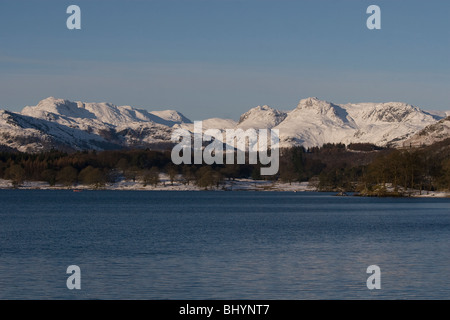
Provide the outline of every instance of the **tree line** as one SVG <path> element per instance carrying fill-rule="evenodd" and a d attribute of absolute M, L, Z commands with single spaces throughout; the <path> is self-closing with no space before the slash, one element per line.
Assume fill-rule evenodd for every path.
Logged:
<path fill-rule="evenodd" d="M 122 179 L 155 186 L 161 183 L 160 173 L 166 174 L 171 185 L 176 182 L 188 185 L 193 184 L 205 189 L 220 187 L 224 181 L 245 178 L 257 180 L 263 179 L 288 183 L 308 181 L 317 186 L 318 190 L 327 191 L 353 191 L 368 195 L 403 195 L 413 189 L 423 191 L 450 190 L 450 139 L 426 147 L 405 149 L 382 148 L 369 144 L 326 144 L 320 147 L 309 148 L 297 147 L 281 150 L 279 172 L 273 176 L 260 176 L 260 165 L 256 164 L 173 165 L 169 151 L 140 150 L 90 151 L 71 153 L 56 151 L 38 153 L 0 152 L 0 178 L 10 180 L 15 188 L 27 181 L 46 181 L 50 186 L 61 185 L 69 187 L 81 184 L 99 188 Z"/>

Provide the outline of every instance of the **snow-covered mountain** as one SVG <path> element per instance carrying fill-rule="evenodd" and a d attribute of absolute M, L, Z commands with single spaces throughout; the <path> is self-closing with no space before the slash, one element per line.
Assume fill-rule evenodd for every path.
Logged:
<path fill-rule="evenodd" d="M 49 150 L 53 148 L 66 151 L 75 150 L 93 149 L 98 150 L 116 148 L 120 146 L 120 142 L 116 143 L 109 139 L 103 137 L 101 132 L 108 130 L 106 127 L 98 127 L 95 132 L 87 128 L 83 130 L 75 126 L 61 124 L 52 120 L 36 118 L 12 112 L 0 110 L 0 145 L 16 150 L 24 152 L 33 152 Z"/>
<path fill-rule="evenodd" d="M 275 127 L 280 130 L 281 146 L 285 147 L 295 144 L 302 145 L 306 147 L 320 146 L 326 143 L 370 143 L 382 146 L 397 146 L 404 140 L 425 127 L 438 121 L 440 117 L 429 114 L 416 107 L 403 103 L 364 103 L 339 105 L 313 98 L 308 98 L 300 101 L 296 109 L 289 112 L 285 120 Z"/>
<path fill-rule="evenodd" d="M 245 130 L 251 128 L 266 128 L 270 129 L 276 126 L 283 121 L 287 117 L 287 113 L 274 109 L 266 105 L 262 106 L 258 106 L 249 110 L 240 117 L 237 127 Z"/>
<path fill-rule="evenodd" d="M 154 111 L 150 112 L 150 114 L 155 116 L 165 121 L 166 122 L 160 122 L 156 121 L 156 122 L 167 125 L 168 126 L 172 126 L 176 124 L 187 123 L 191 123 L 191 121 L 182 114 L 177 111 L 173 110 L 166 110 L 162 111 Z"/>
<path fill-rule="evenodd" d="M 434 110 L 432 111 L 428 111 L 430 114 L 443 118 L 449 117 L 450 115 L 450 111 L 436 110 L 438 111 Z"/>
<path fill-rule="evenodd" d="M 149 147 L 170 141 L 173 125 L 192 122 L 180 113 L 172 110 L 148 112 L 147 110 L 134 108 L 129 106 L 118 106 L 108 103 L 92 103 L 76 102 L 50 97 L 41 101 L 35 106 L 27 106 L 19 113 L 2 110 L 0 114 L 0 144 L 17 150 L 30 152 L 46 150 L 53 148 L 68 150 L 78 150 L 93 149 L 97 150 L 110 149 L 116 149 L 126 147 Z"/>
<path fill-rule="evenodd" d="M 237 127 L 248 128 L 273 128 L 279 130 L 281 147 L 289 147 L 293 145 L 302 145 L 306 147 L 320 146 L 326 143 L 371 143 L 382 146 L 401 146 L 401 143 L 414 134 L 428 125 L 435 123 L 443 117 L 428 113 L 408 104 L 396 102 L 384 103 L 365 103 L 340 105 L 318 99 L 314 97 L 300 100 L 296 108 L 286 113 L 282 113 L 267 107 L 257 107 L 242 115 Z"/>
<path fill-rule="evenodd" d="M 147 110 L 134 108 L 130 106 L 119 106 L 109 103 L 95 103 L 73 102 L 67 100 L 50 97 L 41 101 L 35 106 L 28 106 L 23 109 L 21 114 L 36 118 L 45 119 L 67 125 L 69 123 L 77 123 L 84 124 L 91 123 L 102 124 L 110 126 L 119 126 L 128 123 L 145 123 L 150 122 L 170 126 L 185 122 L 192 122 L 179 112 L 172 110 L 158 111 L 148 112 Z"/>
<path fill-rule="evenodd" d="M 232 129 L 236 127 L 236 121 L 229 119 L 214 118 L 210 118 L 208 119 L 202 120 L 202 128 L 204 132 L 204 130 L 213 129 L 220 129 L 218 130 Z M 194 124 L 192 123 L 182 123 L 174 126 L 174 128 L 179 128 L 186 129 L 192 132 L 194 131 Z"/>
<path fill-rule="evenodd" d="M 450 138 L 450 116 L 441 120 L 436 123 L 429 125 L 415 134 L 413 136 L 402 142 L 402 147 L 408 147 L 412 146 L 416 147 L 418 146 L 427 145 Z"/>
<path fill-rule="evenodd" d="M 274 128 L 279 130 L 281 147 L 287 147 L 293 144 L 298 145 L 302 145 L 306 147 L 319 146 L 329 142 L 334 143 L 342 142 L 349 136 L 359 128 L 354 120 L 349 116 L 346 110 L 337 105 L 314 98 L 308 98 L 300 101 L 297 107 L 288 113 L 287 117 L 279 124 Z"/>
<path fill-rule="evenodd" d="M 443 118 L 446 114 L 442 112 L 427 112 L 408 104 L 398 102 L 382 103 L 360 103 L 336 104 L 315 98 L 301 99 L 294 110 L 286 112 L 275 109 L 266 105 L 253 108 L 241 116 L 238 122 L 230 119 L 214 118 L 203 120 L 203 130 L 212 129 L 279 129 L 282 148 L 300 144 L 306 147 L 320 146 L 326 143 L 355 143 L 362 142 L 385 146 L 401 147 L 407 144 L 428 144 L 449 136 L 449 118 Z M 50 97 L 41 101 L 35 106 L 27 106 L 20 112 L 0 110 L 0 150 L 15 150 L 33 152 L 55 148 L 69 151 L 91 149 L 100 150 L 133 147 L 155 147 L 169 144 L 173 129 L 182 128 L 192 131 L 194 126 L 191 120 L 175 110 L 149 111 L 128 106 L 119 106 L 109 103 L 94 103 L 76 102 Z"/>

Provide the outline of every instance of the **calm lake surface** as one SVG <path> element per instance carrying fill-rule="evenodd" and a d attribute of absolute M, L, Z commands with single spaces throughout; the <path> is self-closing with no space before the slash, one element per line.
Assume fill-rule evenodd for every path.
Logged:
<path fill-rule="evenodd" d="M 450 199 L 409 199 L 337 197 L 327 193 L 252 192 L 115 191 L 16 190 L 0 190 L 0 299 L 450 299 Z M 81 290 L 69 290 L 66 286 L 68 265 L 78 265 L 81 269 Z M 366 285 L 367 277 L 366 268 L 377 264 L 381 270 L 381 290 L 369 290 Z"/>

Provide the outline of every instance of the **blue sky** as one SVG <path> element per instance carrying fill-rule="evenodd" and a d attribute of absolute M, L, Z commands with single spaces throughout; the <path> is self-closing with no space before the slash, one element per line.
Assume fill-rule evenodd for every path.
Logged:
<path fill-rule="evenodd" d="M 402 101 L 430 110 L 450 110 L 450 2 L 439 0 L 426 1 L 304 0 L 231 0 L 77 1 L 40 1 L 2 0 L 0 6 L 0 108 L 19 111 L 26 105 L 34 105 L 40 100 L 49 96 L 92 102 L 108 101 L 118 105 L 126 104 L 151 110 L 177 109 L 193 120 L 215 117 L 237 118 L 253 106 L 266 104 L 284 110 L 293 109 L 300 99 L 313 96 L 337 103 Z M 72 4 L 80 5 L 82 15 L 82 30 L 67 30 L 66 25 L 66 8 Z M 381 30 L 368 30 L 366 9 L 372 3 L 381 7 Z"/>

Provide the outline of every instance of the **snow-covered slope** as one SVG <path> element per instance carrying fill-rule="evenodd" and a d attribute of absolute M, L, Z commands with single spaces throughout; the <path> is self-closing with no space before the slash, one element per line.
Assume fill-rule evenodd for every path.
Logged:
<path fill-rule="evenodd" d="M 278 129 L 280 133 L 281 147 L 300 145 L 307 147 L 320 146 L 326 143 L 352 143 L 365 142 L 385 146 L 401 147 L 407 144 L 427 144 L 449 136 L 449 118 L 443 120 L 442 113 L 424 111 L 416 107 L 401 102 L 380 103 L 336 104 L 315 98 L 301 99 L 296 108 L 288 112 L 279 111 L 266 105 L 253 108 L 240 117 L 239 122 L 229 119 L 214 118 L 203 120 L 203 130 L 212 129 L 258 129 L 271 128 Z M 153 147 L 158 145 L 171 143 L 170 139 L 174 128 L 184 128 L 193 131 L 194 126 L 191 120 L 175 110 L 149 111 L 128 106 L 119 106 L 109 103 L 96 103 L 76 102 L 50 97 L 41 101 L 35 106 L 26 106 L 21 113 L 0 110 L 0 150 L 16 150 L 33 152 L 55 148 L 64 150 L 105 149 L 131 147 Z"/>
<path fill-rule="evenodd" d="M 410 138 L 402 142 L 401 146 L 404 147 L 416 146 L 429 145 L 434 143 L 440 141 L 450 138 L 450 115 L 448 117 L 426 127 L 415 134 Z"/>
<path fill-rule="evenodd" d="M 166 110 L 162 111 L 153 111 L 149 113 L 164 120 L 166 122 L 160 122 L 156 121 L 156 122 L 167 125 L 172 126 L 176 124 L 187 123 L 192 123 L 192 121 L 179 112 L 174 110 Z"/>
<path fill-rule="evenodd" d="M 287 147 L 293 144 L 302 145 L 306 147 L 319 146 L 329 142 L 334 143 L 340 142 L 355 131 L 358 127 L 352 118 L 348 114 L 346 110 L 334 104 L 314 98 L 301 99 L 296 109 L 288 113 L 287 117 L 279 124 L 274 128 L 279 130 L 281 143 L 281 147 Z"/>
<path fill-rule="evenodd" d="M 437 116 L 443 118 L 449 117 L 450 115 L 450 111 L 436 110 L 432 110 L 434 111 L 426 111 L 428 112 L 432 115 Z"/>
<path fill-rule="evenodd" d="M 169 126 L 177 123 L 192 122 L 179 112 L 172 110 L 147 112 L 147 110 L 134 108 L 130 106 L 119 106 L 109 103 L 95 103 L 73 102 L 62 99 L 57 99 L 52 96 L 41 101 L 35 106 L 28 106 L 23 109 L 21 114 L 37 118 L 46 119 L 65 124 L 68 122 L 79 122 L 103 124 L 116 126 L 128 123 L 139 122 L 152 122 Z"/>
<path fill-rule="evenodd" d="M 104 138 L 99 134 L 64 125 L 54 122 L 2 110 L 0 112 L 0 140 L 1 144 L 13 149 L 24 152 L 33 152 L 53 149 L 68 150 L 79 150 L 88 149 L 99 150 L 115 148 L 119 147 L 120 141 L 115 142 Z"/>
<path fill-rule="evenodd" d="M 260 128 L 266 128 L 270 129 L 276 126 L 283 121 L 287 117 L 287 113 L 272 108 L 266 105 L 262 106 L 258 106 L 249 110 L 241 116 L 239 121 L 237 127 L 245 130 L 251 128 L 259 129 Z"/>
<path fill-rule="evenodd" d="M 171 110 L 151 113 L 146 110 L 134 108 L 129 106 L 119 106 L 109 103 L 92 103 L 76 102 L 50 97 L 41 101 L 35 106 L 26 106 L 21 113 L 2 111 L 0 122 L 0 144 L 21 151 L 39 151 L 54 148 L 67 150 L 104 149 L 131 147 L 148 147 L 160 143 L 167 143 L 171 139 L 172 125 L 191 121 L 179 113 Z"/>
<path fill-rule="evenodd" d="M 344 143 L 357 142 L 368 142 L 383 146 L 387 145 L 394 146 L 398 146 L 406 139 L 415 133 L 428 125 L 432 124 L 441 119 L 441 117 L 431 114 L 408 104 L 397 102 L 391 102 L 389 103 L 376 103 L 348 104 L 341 107 L 346 109 L 357 124 L 359 128 L 352 137 L 348 137 L 347 141 L 343 141 Z"/>
<path fill-rule="evenodd" d="M 296 109 L 288 113 L 287 118 L 274 128 L 280 129 L 281 144 L 283 148 L 295 144 L 302 145 L 306 147 L 318 146 L 328 143 L 371 143 L 382 146 L 391 145 L 397 146 L 402 141 L 428 125 L 435 123 L 441 118 L 429 114 L 416 107 L 402 103 L 366 103 L 339 105 L 313 98 L 308 98 L 300 101 Z"/>
<path fill-rule="evenodd" d="M 237 123 L 233 120 L 229 119 L 215 118 L 211 118 L 209 119 L 201 120 L 202 124 L 202 130 L 215 129 L 223 130 L 228 129 L 233 129 L 235 128 Z M 182 123 L 178 125 L 173 126 L 175 127 L 173 128 L 179 128 L 186 129 L 192 132 L 194 131 L 194 123 Z"/>

